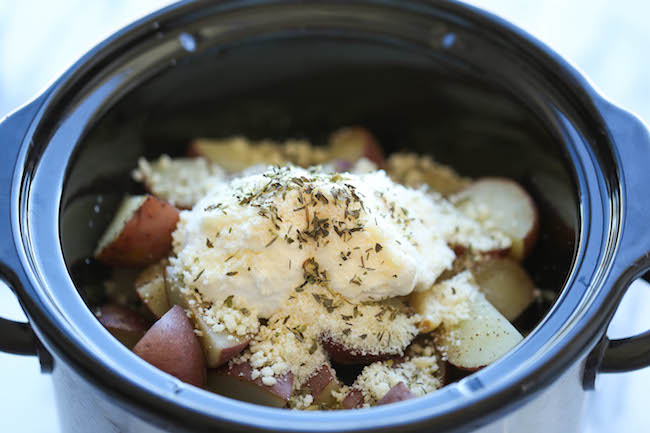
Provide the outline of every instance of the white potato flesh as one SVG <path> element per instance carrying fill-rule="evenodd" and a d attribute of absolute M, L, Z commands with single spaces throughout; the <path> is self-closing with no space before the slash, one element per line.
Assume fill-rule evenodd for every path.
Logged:
<path fill-rule="evenodd" d="M 167 295 L 167 291 L 165 285 L 165 268 L 168 263 L 166 259 L 158 263 L 149 266 L 142 271 L 138 276 L 135 282 L 136 292 L 149 311 L 157 318 L 162 317 L 171 307 Z"/>
<path fill-rule="evenodd" d="M 518 184 L 510 179 L 502 178 L 482 178 L 453 196 L 451 200 L 461 211 L 472 218 L 477 220 L 487 229 L 495 229 L 507 235 L 512 241 L 510 255 L 517 260 L 522 261 L 533 247 L 537 238 L 539 227 L 538 211 L 534 202 L 528 193 Z"/>
<path fill-rule="evenodd" d="M 481 262 L 471 270 L 480 289 L 487 299 L 505 318 L 512 322 L 532 303 L 535 297 L 535 285 L 524 268 L 517 262 L 508 258 L 498 258 Z"/>
<path fill-rule="evenodd" d="M 241 364 L 234 364 L 229 367 L 216 370 L 212 370 L 208 371 L 206 390 L 231 398 L 259 405 L 274 407 L 285 407 L 290 397 L 293 383 L 293 375 L 289 373 L 281 377 L 276 377 L 276 383 L 270 386 L 263 385 L 261 376 L 253 380 L 251 374 L 253 369 L 246 363 Z"/>
<path fill-rule="evenodd" d="M 157 262 L 167 256 L 172 246 L 172 234 L 175 229 L 179 219 L 179 210 L 168 203 L 150 195 L 143 196 L 131 196 L 124 199 L 115 217 L 100 240 L 95 255 L 97 259 L 109 265 L 120 266 L 143 267 Z"/>
<path fill-rule="evenodd" d="M 325 364 L 310 378 L 305 385 L 307 391 L 313 398 L 313 404 L 331 405 L 335 400 L 335 396 L 331 393 L 340 389 L 341 385 L 336 376 L 336 372 L 334 370 L 329 364 Z"/>
<path fill-rule="evenodd" d="M 455 325 L 441 327 L 436 342 L 438 347 L 446 356 L 448 361 L 453 365 L 462 369 L 474 371 L 486 366 L 497 360 L 516 346 L 524 338 L 510 322 L 476 289 L 475 293 L 468 298 L 469 310 L 469 318 L 461 321 Z"/>
<path fill-rule="evenodd" d="M 124 199 L 118 209 L 110 224 L 100 239 L 94 254 L 96 256 L 108 245 L 118 238 L 128 221 L 130 221 L 136 212 L 144 203 L 147 199 L 147 196 L 143 195 L 131 196 Z"/>

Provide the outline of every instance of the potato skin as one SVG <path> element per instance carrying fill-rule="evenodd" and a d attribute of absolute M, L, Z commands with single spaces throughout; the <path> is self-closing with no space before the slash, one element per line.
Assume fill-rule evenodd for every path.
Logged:
<path fill-rule="evenodd" d="M 403 382 L 399 382 L 397 385 L 393 386 L 377 404 L 377 406 L 382 405 L 408 400 L 416 397 Z"/>
<path fill-rule="evenodd" d="M 206 367 L 202 348 L 195 334 L 193 327 L 182 308 L 178 306 L 174 306 L 160 319 L 155 323 L 133 349 L 134 353 L 154 366 L 176 377 L 182 381 L 202 388 L 206 381 Z"/>
<path fill-rule="evenodd" d="M 231 364 L 228 369 L 226 374 L 239 379 L 254 383 L 262 389 L 274 395 L 278 398 L 287 401 L 290 399 L 293 383 L 293 374 L 290 372 L 276 379 L 277 380 L 275 384 L 271 386 L 264 385 L 261 377 L 252 380 L 252 373 L 253 369 L 249 363 L 242 363 L 240 364 Z"/>
<path fill-rule="evenodd" d="M 245 362 L 238 364 L 231 363 L 231 364 L 209 372 L 207 389 L 212 392 L 228 397 L 260 405 L 274 407 L 285 407 L 291 395 L 293 383 L 293 374 L 290 372 L 280 377 L 276 377 L 276 383 L 270 386 L 264 385 L 260 376 L 252 380 L 252 375 L 253 369 L 249 363 Z"/>
<path fill-rule="evenodd" d="M 244 337 L 232 335 L 225 330 L 218 332 L 213 330 L 211 326 L 204 320 L 196 305 L 191 305 L 186 297 L 180 292 L 180 288 L 177 284 L 168 281 L 165 285 L 167 294 L 167 298 L 170 305 L 179 305 L 188 311 L 192 322 L 201 335 L 198 337 L 205 354 L 205 360 L 208 368 L 215 368 L 224 364 L 243 350 L 248 344 L 251 337 Z M 235 337 L 235 339 L 229 338 L 230 337 Z"/>
<path fill-rule="evenodd" d="M 338 389 L 340 386 L 336 376 L 336 372 L 328 364 L 324 364 L 307 382 L 305 386 L 308 391 L 308 393 L 312 395 L 316 404 L 330 404 L 335 399 L 332 395 L 332 391 Z"/>
<path fill-rule="evenodd" d="M 247 339 L 240 343 L 235 345 L 228 346 L 221 348 L 220 353 L 219 359 L 215 366 L 216 367 L 220 366 L 228 362 L 234 357 L 240 353 L 248 346 L 250 339 Z"/>
<path fill-rule="evenodd" d="M 520 262 L 524 260 L 535 246 L 539 235 L 539 214 L 536 204 L 528 192 L 518 183 L 511 179 L 499 177 L 484 177 L 477 180 L 455 195 L 470 203 L 480 204 L 489 210 L 495 212 L 496 216 L 490 218 L 495 226 L 512 239 L 512 245 L 508 252 L 511 257 Z M 512 221 L 516 221 L 517 225 L 513 225 Z"/>
<path fill-rule="evenodd" d="M 122 343 L 131 349 L 145 334 L 149 326 L 146 320 L 144 319 L 134 311 L 122 305 L 111 304 L 107 304 L 98 308 L 96 315 L 101 324 Z"/>
<path fill-rule="evenodd" d="M 165 257 L 171 249 L 172 241 L 172 234 L 175 229 L 179 219 L 179 210 L 173 206 L 152 196 L 147 196 L 145 200 L 126 223 L 116 238 L 109 242 L 97 255 L 98 260 L 113 266 L 146 266 L 154 263 Z"/>
<path fill-rule="evenodd" d="M 345 409 L 353 409 L 361 407 L 363 405 L 364 399 L 363 395 L 361 391 L 357 389 L 352 389 L 344 399 L 341 406 Z"/>
<path fill-rule="evenodd" d="M 386 353 L 372 354 L 364 353 L 352 347 L 347 347 L 332 338 L 328 335 L 323 335 L 320 339 L 323 348 L 329 355 L 331 361 L 339 364 L 348 365 L 367 365 L 378 361 L 382 361 L 399 357 L 401 355 Z"/>

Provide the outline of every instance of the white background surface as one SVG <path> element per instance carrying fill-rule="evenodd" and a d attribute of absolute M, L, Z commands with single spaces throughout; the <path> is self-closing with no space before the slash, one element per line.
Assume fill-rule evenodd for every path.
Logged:
<path fill-rule="evenodd" d="M 650 120 L 650 30 L 648 22 L 650 3 L 646 0 L 546 0 L 471 0 L 473 4 L 486 8 L 517 24 L 548 44 L 583 70 L 601 91 L 614 102 L 638 114 L 646 121 Z M 115 30 L 147 12 L 170 2 L 161 0 L 58 0 L 0 0 L 0 118 L 34 96 L 91 46 Z M 56 415 L 50 378 L 40 374 L 36 359 L 0 354 L 0 433 L 57 433 Z M 650 369 L 639 372 L 598 377 L 597 392 L 590 395 L 587 433 L 640 433 L 648 431 L 650 424 L 647 395 L 650 387 Z M 610 337 L 623 337 L 650 328 L 650 285 L 638 283 L 631 288 L 610 329 Z M 9 290 L 0 284 L 0 316 L 17 319 L 24 317 Z"/>

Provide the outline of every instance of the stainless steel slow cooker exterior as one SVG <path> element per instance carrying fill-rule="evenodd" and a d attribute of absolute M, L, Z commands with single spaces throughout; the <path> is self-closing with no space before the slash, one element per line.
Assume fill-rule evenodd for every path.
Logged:
<path fill-rule="evenodd" d="M 29 325 L 0 319 L 0 351 L 39 356 L 44 372 L 53 375 L 63 432 L 341 431 L 578 432 L 585 392 L 593 388 L 596 373 L 634 370 L 650 364 L 650 333 L 611 342 L 605 336 L 607 326 L 628 285 L 650 268 L 650 231 L 645 230 L 650 204 L 648 198 L 650 139 L 642 122 L 603 99 L 580 73 L 531 36 L 492 15 L 456 2 L 414 0 L 392 1 L 371 0 L 343 1 L 240 0 L 215 2 L 187 1 L 170 6 L 127 27 L 97 46 L 33 101 L 0 122 L 0 231 L 0 273 L 19 299 L 29 319 Z M 169 148 L 141 146 L 141 125 L 154 122 L 161 134 L 153 139 L 165 143 L 165 125 L 176 121 L 198 134 L 191 119 L 177 119 L 183 97 L 195 104 L 206 82 L 225 95 L 225 89 L 244 89 L 257 81 L 271 87 L 260 104 L 241 109 L 231 97 L 233 117 L 202 119 L 204 125 L 229 125 L 254 111 L 249 121 L 264 133 L 309 129 L 311 124 L 358 120 L 388 99 L 397 124 L 412 116 L 399 117 L 401 93 L 417 94 L 417 86 L 400 79 L 405 70 L 417 70 L 423 91 L 462 102 L 447 114 L 462 120 L 472 104 L 482 113 L 493 111 L 512 122 L 538 118 L 550 132 L 548 141 L 529 147 L 490 145 L 489 152 L 501 155 L 492 168 L 466 162 L 468 171 L 522 175 L 544 166 L 545 182 L 535 184 L 550 208 L 566 206 L 564 222 L 553 222 L 547 229 L 561 231 L 565 222 L 569 227 L 566 243 L 553 243 L 555 233 L 540 241 L 565 264 L 550 268 L 547 257 L 540 272 L 564 284 L 556 303 L 535 330 L 504 359 L 429 396 L 380 408 L 349 411 L 306 413 L 261 407 L 217 396 L 185 384 L 145 363 L 112 338 L 95 318 L 74 283 L 72 263 L 93 245 L 112 208 L 108 205 L 92 217 L 97 191 L 118 196 L 126 190 L 119 177 L 142 153 L 159 154 Z M 399 90 L 373 100 L 373 92 L 390 91 L 376 84 L 356 96 L 373 102 L 365 106 L 343 103 L 339 111 L 308 104 L 300 83 L 306 82 L 323 101 L 353 74 L 324 79 L 317 75 L 326 66 L 365 67 L 373 63 L 347 91 L 364 86 L 363 82 L 390 83 Z M 449 85 L 456 74 L 500 83 L 500 91 L 519 101 L 521 112 L 496 93 L 482 93 L 466 83 Z M 275 95 L 268 76 L 288 81 L 283 65 L 300 73 Z M 489 123 L 463 123 L 458 135 L 474 129 L 489 135 Z M 285 97 L 295 102 L 293 110 L 269 115 Z M 391 127 L 376 113 L 375 126 L 390 136 Z M 422 137 L 427 117 L 412 129 L 411 138 Z M 197 56 L 217 68 L 204 77 Z M 468 139 L 458 148 L 482 154 Z M 319 115 L 313 118 L 294 110 L 301 105 Z M 545 158 L 548 143 L 556 143 L 560 150 Z M 159 113 L 134 120 L 132 113 Z M 444 84 L 428 88 L 428 77 Z M 215 100 L 208 85 L 205 98 Z M 389 63 L 399 69 L 381 69 Z"/>

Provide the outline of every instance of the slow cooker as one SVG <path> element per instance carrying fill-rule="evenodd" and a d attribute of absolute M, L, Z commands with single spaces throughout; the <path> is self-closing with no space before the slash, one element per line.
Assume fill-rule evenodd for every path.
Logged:
<path fill-rule="evenodd" d="M 607 325 L 629 284 L 650 269 L 650 232 L 645 226 L 650 207 L 647 191 L 650 180 L 650 138 L 643 122 L 599 96 L 585 77 L 538 40 L 497 17 L 455 1 L 391 0 L 227 0 L 219 1 L 182 1 L 152 14 L 117 32 L 87 53 L 42 94 L 0 122 L 0 200 L 0 273 L 23 305 L 29 324 L 0 319 L 0 350 L 39 357 L 42 368 L 54 381 L 63 432 L 160 432 L 301 431 L 446 432 L 578 432 L 585 393 L 593 388 L 596 374 L 634 370 L 650 364 L 650 333 L 610 342 L 606 336 Z M 346 411 L 305 413 L 257 406 L 215 395 L 183 383 L 145 363 L 114 339 L 92 315 L 92 288 L 101 276 L 86 260 L 124 193 L 133 187 L 128 174 L 139 157 L 181 153 L 191 137 L 245 134 L 253 138 L 307 137 L 318 143 L 333 128 L 356 123 L 372 129 L 389 151 L 404 148 L 432 155 L 469 176 L 501 175 L 517 179 L 533 194 L 541 210 L 540 242 L 526 265 L 540 288 L 555 293 L 555 302 L 524 341 L 502 360 L 428 396 L 383 407 Z"/>

